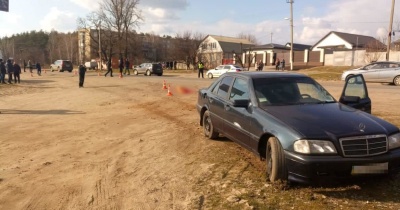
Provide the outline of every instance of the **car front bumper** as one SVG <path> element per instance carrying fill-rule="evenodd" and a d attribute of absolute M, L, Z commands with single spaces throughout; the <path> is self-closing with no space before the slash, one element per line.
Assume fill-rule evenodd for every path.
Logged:
<path fill-rule="evenodd" d="M 355 177 L 362 174 L 355 173 L 357 168 L 374 165 L 388 164 L 387 171 L 382 171 L 383 174 L 398 171 L 400 170 L 400 149 L 396 149 L 384 154 L 378 155 L 377 156 L 361 157 L 345 158 L 338 155 L 332 156 L 315 156 L 303 155 L 291 152 L 285 151 L 286 162 L 288 170 L 288 177 L 289 181 L 311 184 L 317 181 Z"/>

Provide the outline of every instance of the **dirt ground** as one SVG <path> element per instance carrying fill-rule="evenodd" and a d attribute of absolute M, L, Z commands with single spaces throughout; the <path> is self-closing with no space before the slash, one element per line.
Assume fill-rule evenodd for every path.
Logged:
<path fill-rule="evenodd" d="M 197 99 L 196 90 L 201 87 L 207 87 L 212 81 L 207 79 L 199 80 L 194 73 L 170 74 L 161 77 L 129 76 L 123 78 L 98 76 L 96 72 L 89 72 L 86 77 L 85 88 L 78 88 L 78 77 L 72 73 L 46 72 L 41 77 L 23 72 L 21 84 L 0 85 L 0 209 L 177 209 L 212 209 L 216 206 L 226 210 L 235 205 L 238 209 L 250 209 L 255 208 L 243 196 L 238 200 L 239 195 L 252 190 L 249 186 L 259 185 L 253 177 L 263 180 L 263 162 L 259 163 L 258 158 L 227 139 L 211 141 L 205 138 L 199 125 L 199 118 L 195 106 Z M 396 88 L 372 83 L 371 87 L 382 87 L 378 95 L 373 89 L 370 93 L 373 101 L 377 101 L 373 106 L 373 111 L 387 117 L 389 121 L 398 119 L 400 111 L 399 105 L 400 97 L 396 95 Z M 340 94 L 342 82 L 323 82 L 336 98 Z M 162 89 L 163 80 L 170 84 L 173 96 L 167 96 L 167 91 Z M 259 190 L 268 189 L 269 183 L 263 183 L 258 190 L 254 190 L 256 196 L 260 194 Z M 185 87 L 194 92 L 184 94 L 175 87 Z M 241 186 L 231 187 L 236 181 Z"/>

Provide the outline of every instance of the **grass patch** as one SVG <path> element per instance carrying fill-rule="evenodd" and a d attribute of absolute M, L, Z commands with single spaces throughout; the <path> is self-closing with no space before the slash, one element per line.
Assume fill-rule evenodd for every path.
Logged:
<path fill-rule="evenodd" d="M 356 68 L 357 67 L 345 66 L 321 66 L 319 67 L 315 67 L 307 69 L 302 69 L 297 72 L 302 73 L 307 75 L 311 77 L 316 80 L 320 80 L 339 81 L 343 72 L 344 71 Z"/>

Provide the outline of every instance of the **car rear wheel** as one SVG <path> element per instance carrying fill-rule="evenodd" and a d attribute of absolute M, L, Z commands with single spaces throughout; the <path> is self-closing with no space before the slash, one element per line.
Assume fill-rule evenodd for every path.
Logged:
<path fill-rule="evenodd" d="M 400 84 L 400 76 L 396 76 L 393 81 L 394 85 L 399 86 Z"/>
<path fill-rule="evenodd" d="M 207 75 L 209 79 L 212 79 L 213 78 L 213 74 L 211 73 L 210 73 Z"/>
<path fill-rule="evenodd" d="M 210 116 L 210 112 L 208 110 L 204 112 L 203 119 L 203 125 L 204 135 L 210 139 L 216 139 L 219 135 L 219 133 L 215 131 L 215 129 L 212 123 Z"/>
<path fill-rule="evenodd" d="M 147 70 L 146 72 L 146 76 L 151 76 L 151 74 L 150 70 Z"/>
<path fill-rule="evenodd" d="M 136 70 L 134 70 L 133 73 L 134 75 L 138 75 L 138 71 Z"/>
<path fill-rule="evenodd" d="M 286 181 L 288 177 L 287 171 L 284 154 L 283 150 L 277 138 L 273 137 L 272 137 L 268 139 L 266 151 L 266 159 L 267 173 L 267 177 L 269 181 L 274 182 L 279 180 L 284 181 Z"/>

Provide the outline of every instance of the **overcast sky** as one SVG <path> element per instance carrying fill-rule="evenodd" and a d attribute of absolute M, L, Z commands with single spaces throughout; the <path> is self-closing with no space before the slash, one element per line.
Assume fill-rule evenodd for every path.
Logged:
<path fill-rule="evenodd" d="M 152 32 L 156 34 L 173 36 L 184 31 L 200 32 L 205 35 L 209 34 L 236 37 L 239 33 L 254 34 L 261 44 L 271 43 L 271 37 L 273 43 L 284 44 L 290 41 L 290 21 L 284 19 L 290 17 L 290 4 L 283 0 L 147 0 L 141 0 L 139 5 L 146 20 L 136 30 L 140 32 Z M 361 34 L 381 38 L 387 36 L 390 16 L 391 0 L 294 0 L 293 8 L 294 18 L 294 42 L 304 44 L 314 44 L 331 30 L 336 31 Z M 77 29 L 76 21 L 78 17 L 84 17 L 92 11 L 97 9 L 100 0 L 10 0 L 9 12 L 0 12 L 0 37 L 9 36 L 13 34 L 34 30 L 40 30 L 49 31 L 53 29 L 63 32 L 73 31 Z M 393 28 L 400 30 L 400 1 L 395 6 L 395 11 Z M 400 38 L 400 31 L 394 36 L 396 40 Z"/>

